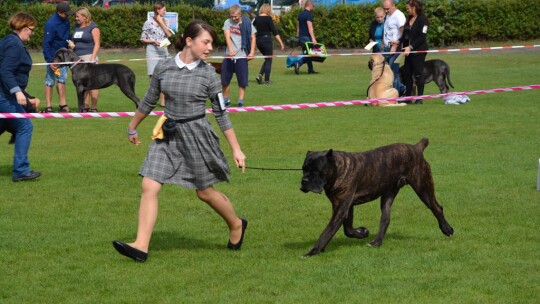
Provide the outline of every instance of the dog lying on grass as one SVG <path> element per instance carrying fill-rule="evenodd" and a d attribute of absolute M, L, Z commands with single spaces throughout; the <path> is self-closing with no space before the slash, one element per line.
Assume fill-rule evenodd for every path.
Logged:
<path fill-rule="evenodd" d="M 315 152 L 308 152 L 302 167 L 303 173 L 301 184 L 301 191 L 320 193 L 324 191 L 332 205 L 333 211 L 330 221 L 320 236 L 314 247 L 305 255 L 312 256 L 324 251 L 327 245 L 339 228 L 343 225 L 345 236 L 352 238 L 367 238 L 370 231 L 365 227 L 353 228 L 353 207 L 380 198 L 381 215 L 379 231 L 375 239 L 368 244 L 373 247 L 381 246 L 390 221 L 390 210 L 395 198 L 403 186 L 410 185 L 422 201 L 431 211 L 437 219 L 440 230 L 447 236 L 452 236 L 454 231 L 445 218 L 443 212 L 443 207 L 439 205 L 435 197 L 434 184 L 429 163 L 424 159 L 423 152 L 428 144 L 428 138 L 423 138 L 416 145 L 398 143 L 359 153 L 350 153 L 334 150 Z"/>

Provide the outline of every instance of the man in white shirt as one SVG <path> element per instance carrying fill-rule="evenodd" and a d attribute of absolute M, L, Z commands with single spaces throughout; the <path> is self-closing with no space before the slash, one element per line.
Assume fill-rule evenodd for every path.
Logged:
<path fill-rule="evenodd" d="M 383 7 L 386 13 L 386 17 L 384 25 L 384 37 L 383 35 L 384 52 L 401 52 L 400 40 L 406 20 L 405 16 L 396 6 L 394 0 L 384 0 Z M 394 74 L 394 82 L 393 86 L 397 89 L 401 97 L 405 92 L 405 86 L 399 82 L 398 72 L 399 74 L 399 64 L 394 62 L 400 54 L 396 54 L 386 55 L 388 63 L 390 66 Z"/>

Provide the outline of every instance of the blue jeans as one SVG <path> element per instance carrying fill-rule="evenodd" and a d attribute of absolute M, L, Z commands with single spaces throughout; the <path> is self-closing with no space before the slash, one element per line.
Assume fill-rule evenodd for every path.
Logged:
<path fill-rule="evenodd" d="M 400 96 L 404 94 L 405 90 L 405 86 L 399 81 L 399 64 L 394 62 L 397 58 L 400 55 L 396 53 L 397 54 L 385 55 L 385 56 L 388 63 L 394 75 L 394 79 L 393 86 L 396 90 L 398 90 Z M 390 52 L 390 47 L 385 47 L 383 52 Z M 396 49 L 397 52 L 401 51 L 401 49 Z"/>
<path fill-rule="evenodd" d="M 307 64 L 308 68 L 308 73 L 310 73 L 314 72 L 313 65 L 311 58 L 307 57 L 301 57 L 299 61 L 298 60 L 299 66 L 300 66 L 305 63 Z M 305 51 L 305 44 L 307 42 L 312 42 L 311 38 L 306 36 L 301 36 L 303 37 L 299 37 L 299 42 L 301 46 L 303 51 Z M 302 55 L 307 55 L 307 52 L 303 52 L 305 53 Z"/>
<path fill-rule="evenodd" d="M 16 137 L 15 141 L 12 176 L 16 178 L 24 176 L 31 172 L 29 165 L 28 153 L 30 146 L 33 128 L 33 126 L 30 119 L 24 118 L 18 119 L 3 119 L 7 126 L 8 130 L 13 131 Z M 0 93 L 0 112 L 5 113 L 26 113 L 22 106 L 18 104 L 15 98 L 11 96 L 7 97 Z"/>

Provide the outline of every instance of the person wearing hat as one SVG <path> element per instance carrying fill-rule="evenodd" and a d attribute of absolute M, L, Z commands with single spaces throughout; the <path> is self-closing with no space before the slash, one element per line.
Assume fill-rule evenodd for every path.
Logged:
<path fill-rule="evenodd" d="M 69 5 L 68 2 L 62 2 L 57 4 L 56 11 L 54 15 L 48 19 L 45 25 L 45 30 L 43 44 L 43 53 L 45 61 L 51 63 L 57 50 L 61 48 L 67 48 L 70 37 L 70 26 L 69 17 L 74 14 Z M 66 89 L 65 85 L 67 80 L 67 67 L 60 67 L 58 68 L 47 65 L 46 69 L 45 90 L 46 108 L 44 112 L 52 112 L 52 105 L 51 107 L 54 85 L 56 84 L 59 97 L 59 105 L 58 112 L 70 112 L 66 100 Z M 59 73 L 55 74 L 55 70 L 59 69 Z"/>

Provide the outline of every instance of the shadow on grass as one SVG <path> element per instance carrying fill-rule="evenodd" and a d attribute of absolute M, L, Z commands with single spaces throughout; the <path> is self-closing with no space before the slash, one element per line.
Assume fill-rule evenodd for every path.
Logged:
<path fill-rule="evenodd" d="M 151 250 L 161 250 L 166 251 L 170 250 L 187 249 L 191 250 L 196 249 L 217 249 L 224 248 L 227 244 L 220 244 L 211 242 L 204 240 L 204 236 L 201 236 L 201 238 L 197 238 L 187 237 L 177 232 L 163 231 L 155 231 L 152 236 L 151 245 L 150 244 Z M 126 239 L 130 239 L 127 236 Z"/>
<path fill-rule="evenodd" d="M 11 177 L 12 166 L 11 163 L 9 164 L 4 164 L 0 165 L 0 176 L 7 176 Z"/>
<path fill-rule="evenodd" d="M 361 239 L 336 237 L 332 238 L 326 247 L 326 252 L 330 248 L 346 247 L 363 246 L 367 246 L 369 242 L 373 241 L 377 234 L 371 234 L 366 238 Z M 301 250 L 303 249 L 307 251 L 314 247 L 318 239 L 314 239 L 310 241 L 294 242 L 289 242 L 283 243 L 283 247 L 284 247 L 290 250 Z M 415 235 L 408 235 L 397 233 L 387 233 L 383 241 L 383 247 L 385 244 L 384 242 L 391 242 L 392 240 L 401 241 L 415 241 Z"/>

